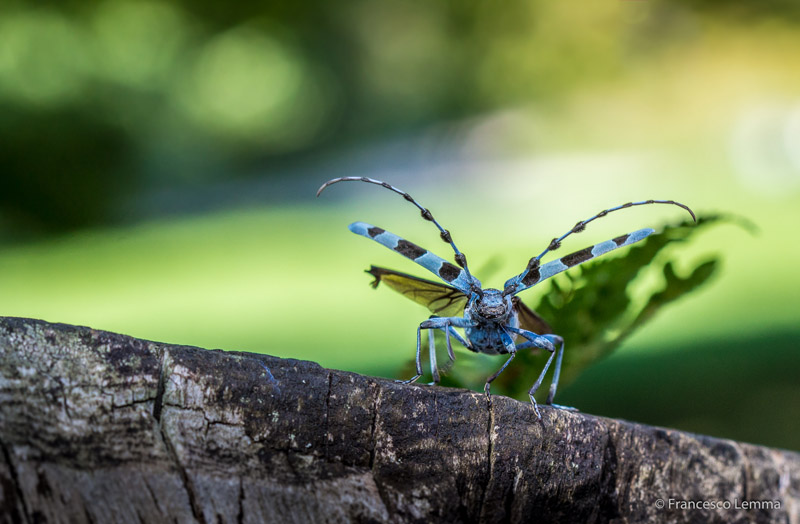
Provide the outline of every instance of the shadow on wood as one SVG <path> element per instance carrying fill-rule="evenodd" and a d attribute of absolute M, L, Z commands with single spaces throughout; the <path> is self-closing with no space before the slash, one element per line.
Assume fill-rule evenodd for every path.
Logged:
<path fill-rule="evenodd" d="M 431 522 L 608 522 L 692 521 L 705 522 L 797 522 L 800 517 L 800 454 L 542 407 L 543 420 L 537 420 L 531 405 L 494 396 L 491 408 L 483 395 L 463 390 L 407 385 L 323 368 L 311 362 L 156 343 L 92 329 L 19 318 L 0 318 L 0 505 L 4 522 Z M 729 507 L 687 509 L 688 501 L 712 503 Z"/>

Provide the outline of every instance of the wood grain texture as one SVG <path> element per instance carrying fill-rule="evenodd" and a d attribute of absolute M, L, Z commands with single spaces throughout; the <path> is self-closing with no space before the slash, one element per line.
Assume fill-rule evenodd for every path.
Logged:
<path fill-rule="evenodd" d="M 311 362 L 156 343 L 92 329 L 18 318 L 0 318 L 0 516 L 3 522 L 205 522 L 653 522 L 800 522 L 800 454 L 543 407 L 543 420 L 537 420 L 531 405 L 496 396 L 490 407 L 483 395 L 463 390 L 409 385 L 322 368 Z M 656 499 L 727 501 L 778 501 L 780 508 L 681 509 L 656 507 Z"/>

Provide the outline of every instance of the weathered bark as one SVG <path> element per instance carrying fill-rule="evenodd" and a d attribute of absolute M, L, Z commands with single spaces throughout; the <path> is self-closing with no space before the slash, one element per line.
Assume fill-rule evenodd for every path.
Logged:
<path fill-rule="evenodd" d="M 543 420 L 537 420 L 530 405 L 496 396 L 490 407 L 484 395 L 462 390 L 406 385 L 323 368 L 310 362 L 155 343 L 97 330 L 25 319 L 0 318 L 0 503 L 4 522 L 362 522 L 647 521 L 798 522 L 800 511 L 800 454 L 542 407 Z M 731 509 L 684 509 L 674 506 L 690 501 L 731 502 Z M 758 509 L 736 508 L 748 501 L 776 501 Z"/>

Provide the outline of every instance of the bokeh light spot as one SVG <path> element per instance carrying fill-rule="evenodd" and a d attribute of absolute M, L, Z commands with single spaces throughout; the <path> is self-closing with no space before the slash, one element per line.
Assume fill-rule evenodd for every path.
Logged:
<path fill-rule="evenodd" d="M 248 28 L 237 28 L 212 39 L 201 51 L 180 91 L 181 104 L 189 114 L 203 126 L 213 131 L 265 143 L 292 147 L 305 142 L 318 128 L 325 106 L 319 85 L 320 80 L 301 54 L 296 50 L 275 38 Z"/>
<path fill-rule="evenodd" d="M 112 80 L 133 86 L 154 89 L 153 83 L 158 81 L 159 77 L 168 75 L 180 50 L 181 43 L 185 40 L 187 30 L 185 16 L 174 7 L 163 3 L 146 2 L 112 1 L 99 6 L 92 21 L 96 39 L 94 47 L 102 73 Z"/>
<path fill-rule="evenodd" d="M 5 91 L 8 96 L 29 104 L 42 105 L 59 104 L 78 95 L 85 81 L 85 74 L 89 66 L 85 34 L 62 15 L 50 10 L 31 11 L 6 13 L 0 20 L 0 91 Z"/>

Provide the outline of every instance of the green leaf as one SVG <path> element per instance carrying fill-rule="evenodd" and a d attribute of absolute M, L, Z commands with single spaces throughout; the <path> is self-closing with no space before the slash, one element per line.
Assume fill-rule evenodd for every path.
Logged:
<path fill-rule="evenodd" d="M 566 347 L 559 386 L 569 383 L 586 367 L 613 352 L 621 343 L 658 313 L 666 305 L 694 291 L 710 280 L 719 266 L 719 259 L 711 257 L 693 267 L 685 277 L 676 273 L 673 262 L 681 256 L 670 248 L 684 244 L 699 232 L 713 225 L 736 222 L 742 223 L 741 219 L 724 215 L 700 217 L 697 223 L 686 221 L 674 226 L 667 226 L 662 231 L 631 247 L 625 256 L 600 258 L 586 263 L 571 271 L 548 280 L 547 289 L 534 310 L 552 325 L 553 330 L 565 339 Z M 526 400 L 529 387 L 535 382 L 549 356 L 547 352 L 520 351 L 511 366 L 492 383 L 492 392 Z M 502 365 L 504 357 L 459 352 L 457 364 L 442 381 L 443 385 L 465 386 L 481 390 L 486 378 Z M 663 276 L 661 287 L 647 296 L 640 274 L 656 270 Z M 546 396 L 553 367 L 540 390 L 542 399 Z M 436 344 L 444 348 L 443 336 Z"/>

